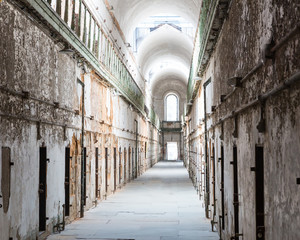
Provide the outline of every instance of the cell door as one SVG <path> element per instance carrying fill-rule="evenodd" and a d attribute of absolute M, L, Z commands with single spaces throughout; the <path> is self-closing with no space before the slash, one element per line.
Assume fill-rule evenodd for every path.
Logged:
<path fill-rule="evenodd" d="M 83 194 L 84 198 L 84 205 L 86 205 L 87 194 L 86 190 L 87 184 L 87 151 L 85 146 L 84 148 L 84 168 L 83 166 L 84 170 L 84 178 L 83 180 L 84 190 Z"/>
<path fill-rule="evenodd" d="M 117 155 L 116 148 L 114 148 L 114 191 L 116 191 L 117 187 Z"/>
<path fill-rule="evenodd" d="M 107 194 L 108 191 L 108 148 L 105 148 L 105 190 Z"/>
<path fill-rule="evenodd" d="M 233 163 L 232 161 L 233 167 L 233 174 L 234 192 L 233 198 L 234 212 L 234 223 L 235 235 L 234 239 L 237 240 L 239 239 L 239 200 L 238 193 L 239 195 L 238 186 L 238 165 L 237 152 L 237 148 L 235 145 L 233 148 Z"/>
<path fill-rule="evenodd" d="M 70 153 L 70 149 L 71 148 L 67 147 L 65 149 L 65 216 L 69 216 L 70 214 L 70 158 L 71 160 Z"/>
<path fill-rule="evenodd" d="M 45 231 L 46 229 L 46 223 L 47 219 L 46 214 L 46 210 L 47 190 L 47 151 L 46 147 L 40 147 L 40 157 L 39 176 L 39 231 Z"/>
<path fill-rule="evenodd" d="M 225 187 L 224 182 L 224 148 L 225 147 L 221 146 L 221 202 L 222 208 L 221 213 L 222 211 L 222 229 L 225 230 L 225 192 L 224 185 Z"/>
<path fill-rule="evenodd" d="M 265 238 L 264 216 L 265 213 L 264 208 L 264 152 L 263 147 L 256 147 L 256 153 L 255 151 L 256 156 L 255 163 L 255 182 L 256 202 L 256 239 L 259 240 L 264 240 Z"/>
<path fill-rule="evenodd" d="M 127 151 L 125 147 L 124 149 L 124 183 L 126 183 L 127 177 Z"/>
<path fill-rule="evenodd" d="M 135 165 L 134 160 L 135 152 L 133 147 L 132 149 L 132 160 L 131 158 L 132 164 L 132 170 L 131 168 L 132 174 L 131 172 L 132 176 L 132 179 L 136 178 L 135 177 L 135 171 L 134 173 Z"/>
<path fill-rule="evenodd" d="M 95 197 L 96 199 L 99 198 L 99 191 L 100 193 L 99 188 L 99 160 L 98 155 L 99 157 L 99 150 L 97 146 L 95 149 Z"/>
<path fill-rule="evenodd" d="M 119 186 L 121 184 L 122 176 L 122 157 L 121 146 L 119 149 Z"/>
<path fill-rule="evenodd" d="M 131 179 L 131 167 L 132 169 L 131 162 L 131 149 L 129 146 L 128 151 L 128 155 L 129 169 L 129 177 L 128 175 L 129 178 L 129 182 Z"/>

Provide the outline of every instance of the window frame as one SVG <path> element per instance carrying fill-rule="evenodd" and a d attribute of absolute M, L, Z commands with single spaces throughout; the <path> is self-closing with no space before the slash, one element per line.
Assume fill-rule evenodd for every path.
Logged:
<path fill-rule="evenodd" d="M 179 96 L 174 92 L 169 92 L 169 93 L 165 95 L 164 100 L 164 117 L 165 121 L 173 122 L 175 121 L 179 121 L 179 104 L 180 104 L 179 100 Z M 177 103 L 176 116 L 176 120 L 169 120 L 168 117 L 168 97 L 170 97 L 171 96 L 175 96 Z"/>

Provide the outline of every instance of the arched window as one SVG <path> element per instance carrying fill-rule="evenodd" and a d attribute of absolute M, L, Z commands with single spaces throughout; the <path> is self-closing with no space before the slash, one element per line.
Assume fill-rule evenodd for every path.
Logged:
<path fill-rule="evenodd" d="M 178 121 L 179 109 L 179 103 L 178 98 L 175 94 L 171 93 L 172 94 L 168 94 L 165 99 L 165 117 L 166 121 Z"/>

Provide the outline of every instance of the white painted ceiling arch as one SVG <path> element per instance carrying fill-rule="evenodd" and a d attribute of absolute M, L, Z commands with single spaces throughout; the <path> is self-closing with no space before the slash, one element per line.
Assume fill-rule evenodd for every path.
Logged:
<path fill-rule="evenodd" d="M 143 77 L 149 83 L 148 88 L 151 92 L 151 96 L 162 97 L 157 94 L 162 94 L 172 88 L 184 95 L 186 94 L 187 85 L 193 50 L 193 40 L 191 36 L 186 34 L 187 32 L 175 24 L 174 26 L 166 21 L 150 31 L 140 40 L 136 55 L 137 64 Z M 193 26 L 191 31 L 197 27 L 202 0 L 111 0 L 104 0 L 110 5 L 110 9 L 113 13 L 118 22 L 127 42 L 133 42 L 134 33 L 136 28 L 140 26 L 144 26 L 147 19 L 155 18 L 161 16 L 179 18 L 178 22 Z"/>
<path fill-rule="evenodd" d="M 150 34 L 142 43 L 139 49 L 138 56 L 138 63 L 141 68 L 141 71 L 147 80 L 149 77 L 149 73 L 152 72 L 160 71 L 160 70 L 164 71 L 162 66 L 167 63 L 167 67 L 169 66 L 179 66 L 183 73 L 188 74 L 189 65 L 190 65 L 193 48 L 192 41 L 185 35 L 181 32 L 174 28 L 168 25 L 164 25 Z M 186 78 L 189 76 L 187 74 Z"/>
<path fill-rule="evenodd" d="M 152 86 L 152 97 L 155 99 L 163 99 L 166 93 L 171 92 L 177 92 L 181 100 L 184 99 L 185 99 L 186 93 L 186 85 L 181 79 L 171 78 L 170 77 L 169 81 L 161 81 Z M 171 82 L 172 84 L 169 83 Z"/>
<path fill-rule="evenodd" d="M 188 69 L 181 69 L 186 66 L 182 66 L 174 65 L 176 66 L 171 66 L 160 71 L 156 74 L 155 74 L 151 80 L 150 85 L 150 89 L 155 89 L 157 85 L 158 85 L 163 82 L 167 82 L 170 84 L 169 87 L 172 87 L 172 82 L 176 80 L 177 81 L 181 81 L 183 84 L 183 86 L 186 86 L 187 83 Z M 168 89 L 165 90 L 168 91 Z"/>
<path fill-rule="evenodd" d="M 180 16 L 191 22 L 196 30 L 202 0 L 106 0 L 110 5 L 113 9 L 114 14 L 127 40 L 131 38 L 132 33 L 139 23 L 151 16 L 158 15 L 166 15 Z"/>

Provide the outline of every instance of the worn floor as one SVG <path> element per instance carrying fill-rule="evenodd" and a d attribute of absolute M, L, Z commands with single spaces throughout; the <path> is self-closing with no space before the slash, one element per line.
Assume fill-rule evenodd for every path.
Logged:
<path fill-rule="evenodd" d="M 85 217 L 67 226 L 65 230 L 60 235 L 55 234 L 47 238 L 50 240 L 63 239 L 120 239 L 149 240 L 215 240 L 219 239 L 216 233 L 211 231 L 210 221 L 205 218 L 203 203 L 199 200 L 186 171 L 181 162 L 168 162 L 164 161 L 157 164 L 137 179 L 126 185 L 126 187 L 99 204 L 97 208 L 92 209 L 85 213 Z"/>

